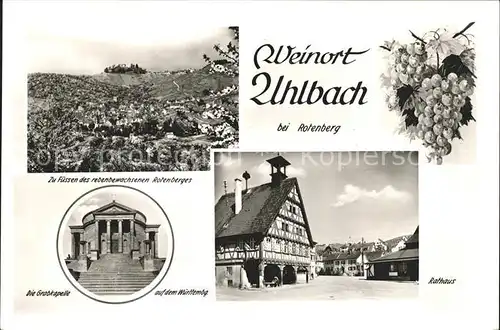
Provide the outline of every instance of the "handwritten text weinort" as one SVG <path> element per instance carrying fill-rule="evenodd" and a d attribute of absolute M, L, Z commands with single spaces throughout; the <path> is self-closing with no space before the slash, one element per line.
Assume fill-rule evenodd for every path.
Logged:
<path fill-rule="evenodd" d="M 318 102 L 328 105 L 352 105 L 354 104 L 363 105 L 367 103 L 366 96 L 368 89 L 364 86 L 363 81 L 358 81 L 355 85 L 346 88 L 341 86 L 325 87 L 321 86 L 317 80 L 314 81 L 306 80 L 301 83 L 297 84 L 292 80 L 285 80 L 285 76 L 281 75 L 275 82 L 270 73 L 263 71 L 256 74 L 252 80 L 252 86 L 257 86 L 260 92 L 249 100 L 259 105 L 281 105 L 287 103 L 291 105 L 312 105 Z M 356 56 L 360 56 L 368 52 L 370 49 L 362 51 L 354 51 L 352 47 L 344 51 L 322 53 L 315 51 L 309 51 L 310 44 L 302 51 L 297 51 L 295 46 L 280 46 L 276 49 L 272 44 L 263 44 L 255 51 L 254 58 L 254 64 L 256 69 L 260 70 L 264 63 L 276 65 L 287 64 L 289 65 L 326 64 L 330 65 L 340 63 L 343 65 L 348 65 L 356 62 Z"/>

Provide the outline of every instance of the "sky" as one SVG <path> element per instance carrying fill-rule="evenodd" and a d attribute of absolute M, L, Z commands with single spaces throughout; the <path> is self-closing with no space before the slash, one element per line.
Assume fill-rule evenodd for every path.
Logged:
<path fill-rule="evenodd" d="M 388 239 L 403 235 L 412 235 L 418 224 L 418 179 L 417 152 L 389 152 L 295 153 L 279 153 L 292 164 L 287 169 L 288 177 L 297 177 L 314 242 L 320 244 L 354 242 L 360 242 L 363 236 L 365 241 L 373 241 L 379 239 Z M 244 171 L 248 171 L 251 177 L 248 182 L 249 188 L 270 182 L 270 165 L 265 161 L 278 153 L 215 153 L 215 203 L 224 193 L 224 180 L 227 180 L 227 192 L 234 192 L 234 179 L 241 178 Z"/>
<path fill-rule="evenodd" d="M 168 224 L 163 213 L 156 203 L 147 196 L 134 190 L 117 187 L 107 187 L 85 196 L 74 205 L 68 213 L 67 220 L 63 226 L 65 227 L 63 241 L 63 250 L 62 257 L 71 253 L 71 232 L 69 228 L 70 225 L 81 225 L 83 218 L 87 213 L 95 210 L 113 201 L 113 199 L 117 202 L 121 204 L 137 210 L 143 213 L 146 217 L 146 224 L 160 224 L 159 231 L 159 237 L 158 254 L 160 258 L 167 256 L 167 251 L 162 247 L 162 243 L 168 238 L 167 232 Z"/>
<path fill-rule="evenodd" d="M 150 71 L 176 70 L 191 68 L 200 68 L 207 65 L 202 56 L 206 54 L 210 57 L 217 58 L 216 54 L 212 47 L 216 44 L 227 45 L 232 39 L 233 33 L 226 27 L 198 27 L 182 26 L 175 28 L 166 26 L 160 33 L 152 33 L 140 28 L 132 29 L 121 26 L 117 28 L 101 30 L 91 29 L 76 29 L 72 24 L 64 29 L 53 27 L 45 21 L 41 26 L 31 28 L 26 32 L 27 54 L 33 54 L 27 58 L 27 71 L 31 73 L 36 72 L 43 72 L 77 74 L 95 74 L 102 73 L 105 67 L 115 64 L 136 64 Z"/>

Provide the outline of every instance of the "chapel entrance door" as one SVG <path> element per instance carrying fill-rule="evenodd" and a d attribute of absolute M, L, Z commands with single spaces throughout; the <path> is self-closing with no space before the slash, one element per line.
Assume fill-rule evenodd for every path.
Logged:
<path fill-rule="evenodd" d="M 111 239 L 110 245 L 110 249 L 111 249 L 110 253 L 118 253 L 119 239 L 118 226 L 118 222 L 116 221 L 111 221 L 110 228 L 111 235 L 110 239 Z"/>
<path fill-rule="evenodd" d="M 118 248 L 119 244 L 117 243 L 119 243 L 118 239 L 112 239 L 111 244 L 111 253 L 118 253 Z"/>

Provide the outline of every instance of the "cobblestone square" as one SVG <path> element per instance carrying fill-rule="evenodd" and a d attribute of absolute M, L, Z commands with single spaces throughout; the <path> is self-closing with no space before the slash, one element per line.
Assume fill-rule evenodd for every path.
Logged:
<path fill-rule="evenodd" d="M 341 276 L 319 276 L 308 283 L 304 283 L 273 288 L 241 290 L 236 288 L 217 288 L 217 300 L 243 301 L 262 300 L 335 300 L 358 299 L 409 299 L 418 297 L 418 284 L 414 282 L 381 281 L 367 280 L 359 277 Z"/>

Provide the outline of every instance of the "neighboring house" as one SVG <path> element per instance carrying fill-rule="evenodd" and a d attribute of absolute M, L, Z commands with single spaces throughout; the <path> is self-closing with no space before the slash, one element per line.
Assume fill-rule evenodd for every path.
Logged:
<path fill-rule="evenodd" d="M 384 253 L 384 251 L 371 251 L 369 252 L 363 252 L 363 253 L 359 255 L 358 259 L 356 261 L 357 264 L 362 266 L 360 267 L 362 274 L 362 276 L 366 275 L 365 271 L 368 267 L 369 263 L 374 260 L 381 257 Z"/>
<path fill-rule="evenodd" d="M 404 235 L 406 236 L 401 236 L 387 240 L 383 240 L 379 239 L 375 243 L 375 250 L 382 250 L 386 252 L 395 252 L 400 250 L 404 248 L 405 246 L 406 241 L 412 236 L 410 235 Z"/>
<path fill-rule="evenodd" d="M 407 240 L 408 240 L 409 236 L 404 236 L 402 237 L 397 239 L 397 243 L 393 245 L 390 249 L 391 252 L 394 252 L 402 250 L 404 248 L 405 248 Z M 391 244 L 388 245 L 391 246 Z"/>
<path fill-rule="evenodd" d="M 358 243 L 352 244 L 350 249 L 351 251 L 360 252 L 370 252 L 375 251 L 375 244 L 371 242 L 360 242 Z"/>
<path fill-rule="evenodd" d="M 327 246 L 326 244 L 317 244 L 311 252 L 311 256 L 315 255 L 314 256 L 314 269 L 311 265 L 311 269 L 314 270 L 314 277 L 318 276 L 318 275 L 324 271 L 323 255 L 325 254 L 325 250 Z"/>
<path fill-rule="evenodd" d="M 317 255 L 316 258 L 316 275 L 319 275 L 319 273 L 325 270 L 324 262 L 323 259 L 323 255 Z"/>
<path fill-rule="evenodd" d="M 340 248 L 343 244 L 336 243 L 332 243 L 332 244 L 327 245 L 323 252 L 323 256 L 324 255 L 331 253 L 338 253 L 340 252 Z"/>
<path fill-rule="evenodd" d="M 325 244 L 316 244 L 314 248 L 317 255 L 322 255 L 327 247 L 327 245 Z"/>
<path fill-rule="evenodd" d="M 369 261 L 366 271 L 368 280 L 369 279 L 389 280 L 387 279 L 418 281 L 419 277 L 419 227 L 417 227 L 413 235 L 407 240 L 403 249 L 383 255 L 379 258 Z"/>
<path fill-rule="evenodd" d="M 281 284 L 295 283 L 302 280 L 308 282 L 311 272 L 311 257 L 310 253 L 314 245 L 297 178 L 288 178 L 286 174 L 286 167 L 291 164 L 280 155 L 266 161 L 271 165 L 271 182 L 255 187 L 242 189 L 241 179 L 235 179 L 235 192 L 223 195 L 215 205 L 215 239 L 216 257 L 215 261 L 217 285 L 226 286 L 244 287 L 255 286 L 259 287 L 277 277 Z M 246 181 L 250 177 L 243 175 Z"/>
<path fill-rule="evenodd" d="M 315 271 L 316 275 L 320 275 L 319 274 L 324 272 L 324 268 L 323 257 L 328 252 L 326 251 L 327 245 L 325 244 L 316 244 L 314 250 L 316 254 Z"/>
<path fill-rule="evenodd" d="M 318 276 L 317 275 L 316 266 L 317 268 L 317 257 L 318 257 L 314 248 L 311 248 L 310 251 L 310 256 L 311 260 L 310 265 L 310 269 L 311 279 L 313 279 Z"/>
<path fill-rule="evenodd" d="M 349 275 L 353 276 L 361 274 L 361 267 L 357 264 L 357 260 L 362 253 L 356 252 L 349 252 L 347 253 L 332 253 L 328 255 L 324 256 L 323 260 L 325 267 L 325 271 L 327 274 L 342 275 Z"/>
<path fill-rule="evenodd" d="M 388 247 L 385 241 L 384 241 L 380 239 L 376 239 L 378 240 L 374 242 L 374 247 L 376 251 L 388 251 Z"/>
<path fill-rule="evenodd" d="M 340 246 L 339 251 L 341 253 L 347 253 L 350 249 L 350 244 L 342 244 L 344 245 Z"/>

